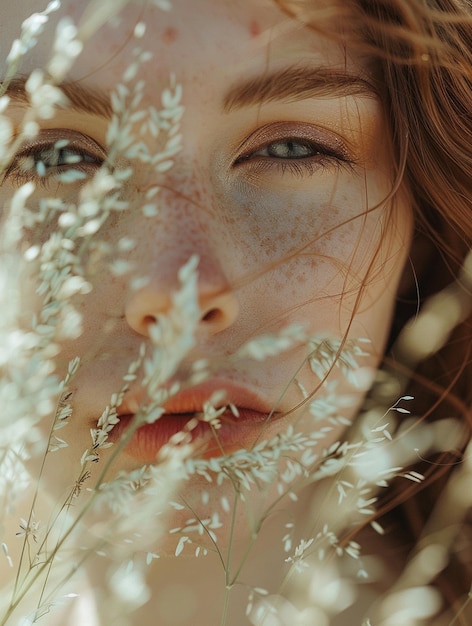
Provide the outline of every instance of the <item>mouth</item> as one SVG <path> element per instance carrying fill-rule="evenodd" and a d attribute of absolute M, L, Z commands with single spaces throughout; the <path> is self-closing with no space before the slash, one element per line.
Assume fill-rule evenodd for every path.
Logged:
<path fill-rule="evenodd" d="M 152 423 L 143 425 L 136 429 L 123 449 L 124 453 L 143 463 L 154 463 L 165 445 L 177 446 L 191 444 L 193 455 L 206 459 L 226 455 L 240 449 L 251 449 L 265 431 L 267 424 L 279 418 L 281 413 L 271 412 L 270 405 L 248 390 L 233 384 L 215 381 L 211 381 L 179 392 L 164 404 L 164 413 Z M 119 442 L 122 437 L 126 437 L 140 409 L 139 399 L 130 397 L 118 408 L 118 416 L 120 420 L 109 434 L 110 442 Z M 211 399 L 212 410 L 205 410 L 207 402 Z M 211 419 L 212 412 L 216 414 L 215 418 Z"/>

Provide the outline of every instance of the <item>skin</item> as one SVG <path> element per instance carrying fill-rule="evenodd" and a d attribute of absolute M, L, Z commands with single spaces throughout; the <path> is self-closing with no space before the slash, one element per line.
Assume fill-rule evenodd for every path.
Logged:
<path fill-rule="evenodd" d="M 263 362 L 230 360 L 230 356 L 247 340 L 267 332 L 276 332 L 290 324 L 302 324 L 311 334 L 370 339 L 369 355 L 361 364 L 374 371 L 384 350 L 398 285 L 408 253 L 412 224 L 407 194 L 400 192 L 394 207 L 386 199 L 393 183 L 387 128 L 375 94 L 310 93 L 296 100 L 284 98 L 223 111 L 224 99 L 233 86 L 250 77 L 260 77 L 296 65 L 337 68 L 358 76 L 370 76 L 364 62 L 350 55 L 339 43 L 326 39 L 284 16 L 271 2 L 243 0 L 227 4 L 214 0 L 194 0 L 190 14 L 186 1 L 176 0 L 169 14 L 153 8 L 128 7 L 118 28 L 106 26 L 86 46 L 68 78 L 109 95 L 130 60 L 132 31 L 137 20 L 147 21 L 147 33 L 138 44 L 153 53 L 153 60 L 140 68 L 137 78 L 146 80 L 143 106 L 159 106 L 159 95 L 172 71 L 183 88 L 182 148 L 171 171 L 152 177 L 140 164 L 126 189 L 126 198 L 136 204 L 149 186 L 160 185 L 158 217 L 146 218 L 137 209 L 111 222 L 103 236 L 113 246 L 126 235 L 136 243 L 128 258 L 133 263 L 133 274 L 120 277 L 103 274 L 90 277 L 96 288 L 78 303 L 85 323 L 81 338 L 63 345 L 59 360 L 64 363 L 75 354 L 83 355 L 83 365 L 73 384 L 74 417 L 67 429 L 68 450 L 56 453 L 62 462 L 61 485 L 73 483 L 77 470 L 76 458 L 90 445 L 90 431 L 143 341 L 149 341 L 149 320 L 169 311 L 170 295 L 178 288 L 177 271 L 194 254 L 198 254 L 199 300 L 202 312 L 194 348 L 180 368 L 184 373 L 192 361 L 203 357 L 218 365 L 218 376 L 254 392 L 288 416 L 268 426 L 268 438 L 291 424 L 306 432 L 313 431 L 313 418 L 297 406 L 304 400 L 299 386 L 291 382 L 295 376 L 309 393 L 317 390 L 319 381 L 304 362 L 306 349 L 298 348 Z M 108 121 L 101 116 L 63 111 L 41 125 L 43 129 L 76 131 L 104 147 Z M 315 139 L 328 154 L 302 159 L 286 159 L 269 155 L 266 148 L 284 150 L 292 137 L 299 139 L 298 148 Z M 336 370 L 329 379 L 338 381 L 340 394 L 351 393 L 352 402 L 343 414 L 353 419 L 366 391 L 352 389 Z M 187 501 L 197 502 L 202 488 L 221 496 L 222 488 L 194 480 L 180 492 Z M 34 60 L 27 60 L 21 68 L 25 72 L 47 60 L 47 47 L 40 45 Z M 135 468 L 138 462 L 123 452 L 114 470 Z M 7 178 L 0 193 L 4 203 L 17 183 Z M 14 26 L 18 11 L 7 5 L 4 23 Z M 79 3 L 65 2 L 65 11 L 78 19 Z M 339 426 L 323 442 L 323 448 L 343 434 Z M 144 277 L 147 283 L 138 290 L 132 288 L 133 277 Z M 10 110 L 15 122 L 22 118 L 23 104 Z M 244 538 L 247 524 L 242 515 L 237 532 Z M 269 491 L 264 501 L 265 507 L 276 496 Z M 25 1 L 27 15 L 34 3 Z M 199 504 L 198 514 L 205 515 L 205 507 Z M 158 147 L 145 137 L 151 150 Z M 243 441 L 250 448 L 253 437 Z M 74 186 L 63 193 L 75 194 Z"/>

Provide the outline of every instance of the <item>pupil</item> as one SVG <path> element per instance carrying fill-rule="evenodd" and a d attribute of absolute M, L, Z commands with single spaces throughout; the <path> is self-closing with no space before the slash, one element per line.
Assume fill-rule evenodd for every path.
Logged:
<path fill-rule="evenodd" d="M 287 140 L 289 141 L 280 142 L 272 144 L 269 151 L 271 156 L 282 158 L 303 158 L 311 155 L 312 151 L 310 147 L 297 142 L 292 140 Z"/>
<path fill-rule="evenodd" d="M 49 169 L 62 166 L 78 164 L 84 162 L 90 163 L 95 160 L 89 155 L 82 155 L 76 152 L 75 150 L 67 148 L 57 148 L 53 147 L 43 150 L 35 160 L 36 166 L 42 169 Z"/>

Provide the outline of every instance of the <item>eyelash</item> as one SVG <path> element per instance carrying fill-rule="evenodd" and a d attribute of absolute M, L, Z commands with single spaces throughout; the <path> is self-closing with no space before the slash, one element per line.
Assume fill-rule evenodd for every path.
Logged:
<path fill-rule="evenodd" d="M 274 171 L 279 174 L 290 174 L 300 177 L 313 175 L 317 170 L 324 169 L 346 167 L 350 169 L 354 166 L 354 160 L 348 156 L 345 150 L 336 150 L 332 147 L 319 141 L 310 140 L 305 137 L 287 135 L 265 143 L 245 153 L 236 159 L 233 167 L 239 167 L 245 164 L 249 164 L 254 174 L 262 174 L 266 172 Z M 304 156 L 279 156 L 269 153 L 275 146 L 292 144 L 291 149 L 301 148 L 312 152 Z M 266 128 L 262 134 L 266 134 Z M 260 154 L 264 152 L 268 154 Z"/>
<path fill-rule="evenodd" d="M 9 179 L 14 183 L 20 185 L 30 181 L 38 182 L 40 186 L 47 187 L 51 182 L 62 183 L 58 177 L 61 173 L 65 173 L 72 170 L 89 175 L 103 164 L 104 159 L 93 153 L 79 146 L 69 144 L 57 148 L 60 139 L 54 141 L 35 144 L 24 148 L 14 156 L 8 168 L 3 174 L 2 183 Z M 45 163 L 45 171 L 42 175 L 38 170 L 38 163 Z M 81 159 L 76 162 L 59 162 L 71 157 Z M 52 161 L 53 155 L 58 162 L 47 165 L 48 160 Z M 68 152 L 67 156 L 61 158 L 61 152 Z M 29 159 L 32 166 L 26 167 Z"/>
<path fill-rule="evenodd" d="M 311 176 L 318 170 L 346 167 L 351 169 L 355 161 L 349 157 L 345 148 L 337 150 L 331 145 L 309 139 L 304 132 L 298 137 L 301 129 L 297 128 L 297 134 L 282 136 L 283 131 L 278 124 L 260 129 L 250 143 L 258 143 L 270 133 L 282 135 L 274 140 L 265 142 L 245 152 L 235 160 L 233 167 L 237 168 L 246 164 L 250 166 L 253 175 L 260 175 L 266 173 L 287 174 L 299 177 Z M 106 158 L 73 143 L 81 140 L 75 139 L 63 146 L 57 147 L 61 140 L 56 135 L 55 140 L 28 146 L 16 154 L 7 170 L 3 173 L 2 183 L 9 179 L 17 185 L 33 180 L 46 189 L 51 182 L 62 183 L 58 175 L 72 170 L 85 173 L 84 178 L 98 169 Z M 288 150 L 301 149 L 312 153 L 300 156 L 278 156 L 269 152 L 275 152 L 275 146 L 290 145 Z M 81 159 L 76 163 L 59 163 L 61 151 L 69 152 L 71 156 Z M 50 165 L 42 176 L 38 171 L 38 163 L 45 163 L 55 154 L 58 162 Z M 33 162 L 30 169 L 22 168 L 22 163 L 26 163 L 29 158 Z M 86 136 L 85 141 L 96 143 Z"/>

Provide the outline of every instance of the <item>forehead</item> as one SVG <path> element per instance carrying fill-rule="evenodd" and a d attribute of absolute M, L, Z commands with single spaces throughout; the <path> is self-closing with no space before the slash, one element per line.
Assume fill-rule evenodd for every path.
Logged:
<path fill-rule="evenodd" d="M 102 87 L 114 84 L 132 58 L 132 51 L 137 45 L 153 54 L 153 61 L 146 66 L 143 77 L 155 82 L 161 78 L 167 80 L 170 72 L 176 72 L 181 80 L 193 80 L 200 85 L 202 76 L 214 83 L 226 79 L 229 73 L 244 76 L 248 71 L 259 72 L 276 68 L 282 64 L 308 63 L 313 62 L 326 66 L 343 66 L 356 65 L 339 43 L 325 38 L 284 13 L 273 0 L 194 0 L 173 0 L 170 11 L 163 11 L 154 4 L 132 1 L 120 12 L 108 19 L 93 35 L 75 64 L 71 78 Z M 52 36 L 60 19 L 66 15 L 79 25 L 94 24 L 103 9 L 121 6 L 119 1 L 106 0 L 86 2 L 82 0 L 66 0 L 58 11 L 50 14 L 48 23 L 33 52 L 22 61 L 21 72 L 26 73 L 46 62 L 51 53 Z M 7 2 L 1 9 L 0 30 L 0 59 L 6 59 L 13 38 L 19 34 L 23 20 L 46 5 L 33 0 L 26 0 L 19 5 Z M 146 23 L 145 35 L 138 41 L 132 36 L 137 23 Z"/>

